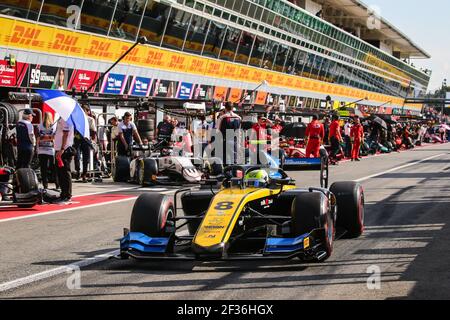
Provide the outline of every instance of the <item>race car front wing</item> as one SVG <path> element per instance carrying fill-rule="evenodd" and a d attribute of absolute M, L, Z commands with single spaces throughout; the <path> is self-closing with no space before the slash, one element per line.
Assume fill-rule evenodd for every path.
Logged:
<path fill-rule="evenodd" d="M 146 260 L 251 260 L 255 259 L 276 260 L 292 259 L 299 256 L 308 259 L 320 259 L 324 253 L 320 250 L 321 246 L 321 241 L 316 236 L 316 230 L 308 234 L 305 234 L 296 238 L 267 238 L 262 253 L 254 254 L 224 254 L 220 256 L 216 255 L 197 255 L 191 250 L 187 250 L 176 253 L 172 253 L 171 247 L 174 243 L 171 238 L 153 238 L 141 233 L 129 232 L 120 242 L 120 254 L 119 258 L 123 259 L 132 258 Z"/>

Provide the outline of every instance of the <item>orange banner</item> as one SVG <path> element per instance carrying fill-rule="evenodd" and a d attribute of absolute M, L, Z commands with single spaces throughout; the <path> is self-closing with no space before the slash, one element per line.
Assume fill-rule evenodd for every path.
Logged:
<path fill-rule="evenodd" d="M 214 99 L 217 100 L 221 101 L 225 101 L 227 95 L 228 89 L 227 87 L 216 87 L 215 90 L 214 95 Z"/>
<path fill-rule="evenodd" d="M 256 98 L 254 103 L 257 105 L 265 105 L 266 103 L 268 93 L 266 92 L 259 91 L 257 94 Z"/>
<path fill-rule="evenodd" d="M 242 97 L 243 90 L 234 88 L 230 89 L 230 92 L 227 99 L 229 102 L 236 103 L 240 101 Z"/>

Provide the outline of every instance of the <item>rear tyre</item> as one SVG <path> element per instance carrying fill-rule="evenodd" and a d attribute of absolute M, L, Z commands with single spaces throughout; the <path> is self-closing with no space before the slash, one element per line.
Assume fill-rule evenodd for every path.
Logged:
<path fill-rule="evenodd" d="M 129 157 L 122 156 L 118 156 L 115 160 L 112 167 L 112 174 L 114 182 L 128 182 L 130 178 L 130 162 L 128 158 Z"/>
<path fill-rule="evenodd" d="M 39 184 L 37 176 L 35 172 L 31 169 L 23 168 L 25 169 L 20 169 L 16 171 L 15 178 L 16 188 L 16 192 L 20 194 L 26 194 L 35 191 L 39 191 Z M 37 203 L 25 205 L 18 205 L 18 207 L 24 209 L 33 208 Z"/>
<path fill-rule="evenodd" d="M 169 237 L 170 235 L 165 229 L 168 218 L 175 218 L 175 212 L 174 205 L 172 199 L 165 195 L 148 193 L 140 196 L 137 200 L 133 208 L 130 225 L 130 231 L 133 232 L 142 233 L 150 237 Z"/>
<path fill-rule="evenodd" d="M 315 230 L 319 229 L 323 231 L 323 249 L 326 254 L 321 261 L 325 260 L 331 256 L 333 249 L 333 245 L 335 233 L 333 218 L 328 205 L 328 201 L 324 194 L 316 192 L 307 193 L 305 192 L 296 195 L 292 205 L 291 215 L 292 213 L 292 224 L 293 232 L 295 237 L 310 233 Z"/>
<path fill-rule="evenodd" d="M 35 172 L 31 169 L 28 169 L 24 168 L 26 169 L 21 169 L 17 170 L 15 175 L 16 177 L 16 182 L 17 192 L 23 194 L 25 194 L 34 191 L 38 191 L 39 187 L 38 179 Z"/>
<path fill-rule="evenodd" d="M 338 182 L 331 185 L 330 191 L 335 195 L 337 204 L 337 221 L 336 223 L 337 227 L 341 227 L 347 230 L 346 237 L 349 238 L 358 238 L 364 233 L 364 193 L 362 185 L 356 182 Z"/>

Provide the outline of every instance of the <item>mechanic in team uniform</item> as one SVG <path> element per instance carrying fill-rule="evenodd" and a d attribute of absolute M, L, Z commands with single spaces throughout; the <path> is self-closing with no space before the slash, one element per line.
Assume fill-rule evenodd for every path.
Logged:
<path fill-rule="evenodd" d="M 32 109 L 26 109 L 23 113 L 22 119 L 18 122 L 16 127 L 17 145 L 18 158 L 17 159 L 17 169 L 26 168 L 30 168 L 31 162 L 33 158 L 34 152 L 34 148 L 36 144 L 36 140 L 34 132 L 34 128 L 32 124 L 34 113 Z"/>
<path fill-rule="evenodd" d="M 223 141 L 223 158 L 224 164 L 231 165 L 236 164 L 237 160 L 237 149 L 240 145 L 240 141 L 233 135 L 227 135 L 227 131 L 231 131 L 235 132 L 241 128 L 242 119 L 240 116 L 233 112 L 233 105 L 228 101 L 225 106 L 225 113 L 221 116 L 219 118 L 217 122 L 217 129 L 221 132 Z"/>
<path fill-rule="evenodd" d="M 165 115 L 163 121 L 159 123 L 157 127 L 156 132 L 157 141 L 160 142 L 164 141 L 168 143 L 171 141 L 175 128 L 171 118 L 169 115 Z"/>
<path fill-rule="evenodd" d="M 276 132 L 278 135 L 279 137 L 283 129 L 282 120 L 280 117 L 276 116 L 275 119 L 274 124 L 271 128 L 272 132 L 273 135 Z"/>
<path fill-rule="evenodd" d="M 136 125 L 131 121 L 132 115 L 128 112 L 124 114 L 123 122 L 119 124 L 118 129 L 119 134 L 118 149 L 118 156 L 127 156 L 130 148 L 133 143 L 133 136 L 137 140 L 140 145 L 142 145 L 142 141 L 137 129 Z"/>
<path fill-rule="evenodd" d="M 319 123 L 319 119 L 317 115 L 313 115 L 311 123 L 307 126 L 306 133 L 307 142 L 306 153 L 306 158 L 310 158 L 312 154 L 313 158 L 320 158 L 320 148 L 323 143 L 323 140 L 325 136 L 325 132 L 323 124 Z"/>
<path fill-rule="evenodd" d="M 341 149 L 340 143 L 342 143 L 343 139 L 341 133 L 339 119 L 339 115 L 333 115 L 332 120 L 330 127 L 329 139 L 331 144 L 331 152 L 330 156 L 331 162 L 332 164 L 337 165 L 338 163 L 337 156 L 339 153 Z"/>
<path fill-rule="evenodd" d="M 261 162 L 260 155 L 261 152 L 267 151 L 268 143 L 268 127 L 273 125 L 272 121 L 267 118 L 263 116 L 258 116 L 258 122 L 253 125 L 250 140 L 250 151 L 256 155 L 257 163 L 255 164 L 266 164 Z"/>
<path fill-rule="evenodd" d="M 357 116 L 354 119 L 354 124 L 351 129 L 350 137 L 353 142 L 352 151 L 352 161 L 360 161 L 360 152 L 361 144 L 364 143 L 364 130 L 360 120 Z"/>

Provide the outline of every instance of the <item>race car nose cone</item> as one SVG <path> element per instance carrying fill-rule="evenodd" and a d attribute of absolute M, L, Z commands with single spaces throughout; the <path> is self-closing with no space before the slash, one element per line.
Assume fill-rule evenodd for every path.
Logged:
<path fill-rule="evenodd" d="M 227 247 L 226 243 L 221 243 L 213 246 L 207 247 L 203 247 L 193 242 L 191 247 L 193 252 L 197 255 L 202 256 L 206 256 L 206 257 L 210 256 L 215 257 L 225 257 L 227 253 Z"/>

